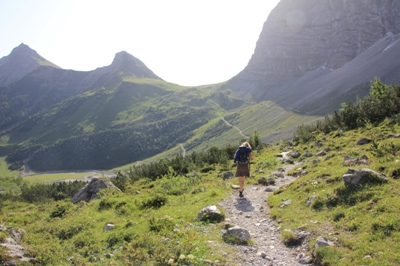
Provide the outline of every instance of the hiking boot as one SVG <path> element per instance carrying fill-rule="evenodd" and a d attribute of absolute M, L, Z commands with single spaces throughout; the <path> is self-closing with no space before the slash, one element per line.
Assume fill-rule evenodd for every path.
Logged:
<path fill-rule="evenodd" d="M 239 197 L 241 197 L 242 199 L 243 195 L 243 191 L 240 191 L 239 193 Z"/>

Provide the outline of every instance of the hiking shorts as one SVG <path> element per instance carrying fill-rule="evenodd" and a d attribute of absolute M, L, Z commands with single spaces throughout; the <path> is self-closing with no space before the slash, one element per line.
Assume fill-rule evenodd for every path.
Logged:
<path fill-rule="evenodd" d="M 249 166 L 249 164 L 239 164 L 238 162 L 237 167 L 236 175 L 234 176 L 238 177 L 242 176 L 249 177 L 250 173 Z"/>

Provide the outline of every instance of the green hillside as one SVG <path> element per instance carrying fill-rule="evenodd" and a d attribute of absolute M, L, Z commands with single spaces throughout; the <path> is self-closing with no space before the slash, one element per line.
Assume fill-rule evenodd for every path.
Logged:
<path fill-rule="evenodd" d="M 211 224 L 197 221 L 197 212 L 208 204 L 216 204 L 231 193 L 231 184 L 237 184 L 237 179 L 222 180 L 221 173 L 234 170 L 229 154 L 235 151 L 233 147 L 225 150 L 211 149 L 206 152 L 203 159 L 196 160 L 201 153 L 188 156 L 186 168 L 178 168 L 185 160 L 180 156 L 170 161 L 162 161 L 126 174 L 126 178 L 113 180 L 124 192 L 104 191 L 99 199 L 86 203 L 72 204 L 68 195 L 78 190 L 67 191 L 65 186 L 52 186 L 59 193 L 53 195 L 39 184 L 33 185 L 28 189 L 23 180 L 2 178 L 1 187 L 14 185 L 14 195 L 1 193 L 1 212 L 0 219 L 5 226 L 23 229 L 28 233 L 22 238 L 22 243 L 39 264 L 75 265 L 101 265 L 101 259 L 110 264 L 165 265 L 172 259 L 176 265 L 192 264 L 206 265 L 205 260 L 216 261 L 229 266 L 236 256 L 234 247 L 223 242 L 221 233 L 224 223 Z M 246 184 L 256 184 L 259 179 L 282 166 L 275 156 L 284 151 L 298 152 L 302 154 L 313 153 L 311 157 L 302 156 L 294 160 L 302 163 L 290 173 L 299 177 L 292 183 L 276 191 L 268 200 L 272 217 L 279 223 L 283 241 L 289 245 L 298 245 L 301 240 L 295 239 L 298 231 L 312 232 L 308 251 L 317 265 L 363 265 L 399 265 L 400 259 L 396 254 L 400 244 L 399 204 L 397 199 L 400 189 L 400 169 L 398 160 L 400 153 L 400 138 L 389 137 L 400 133 L 400 123 L 388 119 L 376 126 L 369 126 L 343 132 L 335 131 L 327 134 L 315 132 L 311 142 L 289 145 L 284 142 L 262 148 L 260 152 L 255 151 L 252 175 Z M 349 168 L 359 169 L 368 168 L 386 175 L 388 182 L 375 182 L 371 180 L 358 186 L 345 186 L 342 177 Z M 344 165 L 345 156 L 358 158 L 365 154 L 369 159 L 366 165 Z M 324 236 L 333 242 L 334 246 L 314 249 L 315 239 L 320 236 Z M 364 145 L 356 145 L 357 140 L 363 137 L 371 139 L 371 143 Z M 116 225 L 113 231 L 103 232 L 103 228 L 108 222 Z M 196 174 L 189 178 L 183 176 L 175 169 Z M 160 178 L 156 178 L 155 169 L 165 167 Z M 0 261 L 7 257 L 4 248 L 0 248 Z M 316 156 L 318 152 L 326 148 L 330 150 L 323 156 Z M 292 204 L 282 208 L 281 203 L 290 199 Z M 309 206 L 305 203 L 312 196 L 316 197 Z M 3 231 L 0 236 L 3 240 L 7 235 Z M 42 197 L 36 198 L 34 193 L 40 193 Z M 206 158 L 215 158 L 207 164 Z M 391 244 L 382 246 L 382 242 Z"/>

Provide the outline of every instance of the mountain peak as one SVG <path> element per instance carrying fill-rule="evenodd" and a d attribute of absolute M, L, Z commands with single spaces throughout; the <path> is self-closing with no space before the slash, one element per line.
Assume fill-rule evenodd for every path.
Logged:
<path fill-rule="evenodd" d="M 142 61 L 125 51 L 122 51 L 117 53 L 116 54 L 112 63 L 110 67 L 111 67 L 115 70 L 124 72 L 125 75 L 131 75 L 144 78 L 150 78 L 161 79 L 151 71 Z"/>
<path fill-rule="evenodd" d="M 36 51 L 32 49 L 27 45 L 23 43 L 20 44 L 20 45 L 16 47 L 12 50 L 11 54 L 23 54 L 38 55 L 40 56 Z"/>
<path fill-rule="evenodd" d="M 30 72 L 42 66 L 49 66 L 59 68 L 59 67 L 44 58 L 38 54 L 35 50 L 31 49 L 27 44 L 21 43 L 19 46 L 15 47 L 9 55 L 5 56 L 0 59 L 0 85 L 6 85 L 12 82 L 21 78 Z"/>

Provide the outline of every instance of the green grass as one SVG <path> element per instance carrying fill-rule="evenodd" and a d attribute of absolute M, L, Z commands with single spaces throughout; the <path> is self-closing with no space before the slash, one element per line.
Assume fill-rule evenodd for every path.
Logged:
<path fill-rule="evenodd" d="M 24 180 L 26 180 L 33 183 L 48 183 L 61 180 L 72 179 L 76 179 L 83 180 L 85 176 L 89 176 L 88 175 L 101 177 L 102 176 L 97 174 L 91 173 L 55 173 L 53 174 L 35 174 L 28 176 L 24 177 Z"/>
<path fill-rule="evenodd" d="M 110 265 L 128 264 L 135 265 L 166 265 L 169 261 L 175 265 L 205 265 L 204 260 L 219 261 L 223 265 L 230 265 L 237 254 L 234 247 L 223 242 L 222 233 L 224 223 L 207 224 L 196 221 L 198 211 L 209 204 L 214 205 L 231 195 L 231 184 L 238 184 L 237 179 L 221 180 L 221 174 L 227 170 L 234 170 L 234 165 L 214 166 L 215 170 L 205 173 L 198 172 L 200 178 L 175 177 L 168 175 L 154 181 L 143 179 L 129 186 L 125 193 L 114 193 L 105 190 L 99 199 L 88 203 L 71 204 L 69 200 L 36 204 L 30 204 L 17 201 L 4 201 L 1 205 L 0 221 L 7 226 L 23 229 L 28 232 L 22 243 L 38 259 L 38 263 L 52 265 L 97 265 L 102 258 Z M 400 193 L 399 165 L 400 151 L 396 150 L 400 143 L 400 139 L 385 137 L 400 132 L 400 125 L 390 125 L 386 120 L 378 127 L 368 127 L 342 133 L 316 134 L 314 139 L 323 145 L 318 148 L 313 141 L 295 146 L 285 146 L 284 142 L 268 147 L 260 152 L 253 151 L 254 161 L 251 166 L 252 176 L 246 184 L 256 183 L 259 178 L 282 166 L 275 156 L 282 151 L 294 150 L 304 154 L 307 150 L 315 156 L 302 158 L 302 169 L 309 173 L 281 188 L 268 198 L 270 214 L 281 227 L 282 239 L 288 246 L 298 245 L 297 232 L 302 231 L 310 232 L 309 254 L 319 265 L 400 265 L 400 204 L 398 200 Z M 381 184 L 372 183 L 354 187 L 345 187 L 342 177 L 348 168 L 369 168 L 386 175 L 389 182 Z M 359 157 L 365 154 L 369 159 L 369 165 L 344 166 L 344 156 Z M 313 248 L 318 236 L 324 236 L 334 243 L 333 247 Z M 372 139 L 376 144 L 356 145 L 356 141 L 363 136 Z M 329 158 L 314 155 L 324 148 L 329 148 Z M 114 231 L 102 232 L 107 222 L 115 225 Z M 53 179 L 64 179 L 71 175 L 53 174 Z M 291 200 L 293 204 L 280 208 L 281 202 Z M 306 203 L 310 196 L 316 197 L 308 207 Z M 290 173 L 297 173 L 299 169 L 293 169 Z M 105 254 L 114 254 L 109 259 Z M 40 176 L 42 183 L 46 176 Z M 319 158 L 319 163 L 312 162 Z"/>
<path fill-rule="evenodd" d="M 312 142 L 293 148 L 303 153 L 308 150 L 314 154 L 326 147 L 332 149 L 328 153 L 332 158 L 320 157 L 320 162 L 316 164 L 311 163 L 316 157 L 304 159 L 303 166 L 309 173 L 283 188 L 268 200 L 271 210 L 271 214 L 280 224 L 283 230 L 296 231 L 301 229 L 312 233 L 314 239 L 321 235 L 336 243 L 334 247 L 327 247 L 317 251 L 316 260 L 323 265 L 400 265 L 400 258 L 396 252 L 400 247 L 400 205 L 398 201 L 400 190 L 400 181 L 391 177 L 394 170 L 399 168 L 399 151 L 395 155 L 387 153 L 382 157 L 375 157 L 371 149 L 371 144 L 363 145 L 355 145 L 356 141 L 362 137 L 367 137 L 376 141 L 381 145 L 388 143 L 400 143 L 400 139 L 386 139 L 387 134 L 400 132 L 400 126 L 389 126 L 384 122 L 380 127 L 375 128 L 371 127 L 345 132 L 343 137 L 337 137 L 336 132 L 325 135 L 321 134 L 315 136 L 316 140 L 326 139 L 322 147 L 315 147 Z M 387 175 L 389 182 L 385 184 L 368 184 L 356 187 L 345 187 L 342 177 L 349 168 L 368 168 Z M 363 155 L 368 156 L 370 164 L 366 165 L 344 166 L 343 161 L 345 156 L 358 157 Z M 290 199 L 293 204 L 280 209 L 281 202 Z M 311 196 L 317 196 L 310 206 L 306 206 L 306 200 Z M 382 246 L 382 243 L 391 243 L 386 245 Z M 310 245 L 312 252 L 314 247 Z"/>
<path fill-rule="evenodd" d="M 19 171 L 12 171 L 8 169 L 8 166 L 6 162 L 5 161 L 5 157 L 0 157 L 0 177 L 14 177 L 19 175 L 20 174 Z"/>
<path fill-rule="evenodd" d="M 71 204 L 69 200 L 39 204 L 31 204 L 7 201 L 3 202 L 0 220 L 7 226 L 24 229 L 29 233 L 23 239 L 22 244 L 29 247 L 29 252 L 37 258 L 39 264 L 56 265 L 100 265 L 99 258 L 105 259 L 108 265 L 120 265 L 124 263 L 132 265 L 152 265 L 156 262 L 160 265 L 165 265 L 168 261 L 173 260 L 175 266 L 190 263 L 197 265 L 207 265 L 204 260 L 219 261 L 228 265 L 230 259 L 236 256 L 234 248 L 229 246 L 222 250 L 215 248 L 223 243 L 221 235 L 222 224 L 208 224 L 197 221 L 197 212 L 209 204 L 217 204 L 222 198 L 226 198 L 231 192 L 230 184 L 238 180 L 223 181 L 214 171 L 197 179 L 189 179 L 182 177 L 165 177 L 156 181 L 142 180 L 131 186 L 127 193 L 113 193 L 109 191 L 104 191 L 99 199 L 88 203 Z M 153 205 L 158 194 L 166 199 L 165 204 L 159 205 Z M 114 229 L 107 232 L 102 231 L 107 222 L 115 225 Z M 110 258 L 106 258 L 105 254 L 115 254 Z M 223 256 L 226 252 L 227 257 Z"/>

